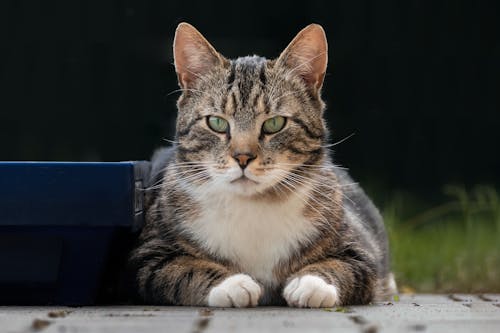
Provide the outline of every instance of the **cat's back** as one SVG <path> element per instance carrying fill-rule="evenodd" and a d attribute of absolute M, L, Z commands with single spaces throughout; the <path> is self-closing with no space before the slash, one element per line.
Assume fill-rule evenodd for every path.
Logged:
<path fill-rule="evenodd" d="M 377 269 L 379 278 L 378 285 L 376 289 L 376 297 L 382 299 L 387 295 L 396 293 L 396 286 L 393 275 L 390 269 L 390 259 L 388 239 L 382 215 L 369 197 L 358 183 L 356 183 L 346 171 L 340 168 L 335 168 L 335 174 L 344 196 L 342 205 L 347 223 L 362 230 L 358 231 L 366 237 L 359 238 L 359 242 L 365 242 L 364 247 L 371 250 L 376 257 Z"/>

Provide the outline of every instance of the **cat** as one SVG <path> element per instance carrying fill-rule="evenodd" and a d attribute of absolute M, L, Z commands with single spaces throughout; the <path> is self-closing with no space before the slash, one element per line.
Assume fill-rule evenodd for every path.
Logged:
<path fill-rule="evenodd" d="M 327 66 L 327 42 L 325 32 L 320 25 L 312 24 L 301 30 L 276 60 L 269 60 L 256 55 L 227 60 L 189 23 L 180 23 L 176 30 L 173 48 L 175 68 L 182 93 L 177 103 L 176 140 L 172 146 L 156 152 L 153 158 L 151 186 L 147 192 L 147 218 L 138 245 L 131 255 L 130 261 L 136 270 L 137 290 L 145 302 L 161 304 L 224 307 L 251 307 L 259 305 L 284 305 L 313 308 L 352 304 L 365 304 L 396 292 L 396 286 L 389 265 L 388 241 L 381 216 L 371 201 L 346 172 L 332 163 L 327 143 L 328 133 L 323 116 L 325 105 L 320 95 Z"/>

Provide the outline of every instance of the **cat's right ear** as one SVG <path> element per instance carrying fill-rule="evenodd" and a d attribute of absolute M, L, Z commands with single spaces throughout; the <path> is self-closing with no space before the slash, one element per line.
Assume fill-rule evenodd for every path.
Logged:
<path fill-rule="evenodd" d="M 207 40 L 203 36 L 198 30 L 188 23 L 183 22 L 179 24 L 176 30 L 173 47 L 174 61 L 179 84 L 184 89 L 192 88 L 197 80 L 211 70 L 215 66 L 222 65 L 224 60 L 223 58 Z"/>
<path fill-rule="evenodd" d="M 290 69 L 290 71 L 299 74 L 312 92 L 317 93 L 320 91 L 325 76 L 328 59 L 328 49 L 326 36 L 322 27 L 317 24 L 310 24 L 299 32 L 297 35 L 282 53 L 276 62 Z"/>

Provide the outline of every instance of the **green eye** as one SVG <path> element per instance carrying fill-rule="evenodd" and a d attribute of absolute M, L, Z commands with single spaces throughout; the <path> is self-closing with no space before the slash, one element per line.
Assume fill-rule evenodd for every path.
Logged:
<path fill-rule="evenodd" d="M 209 116 L 207 119 L 207 123 L 208 125 L 213 131 L 221 133 L 226 133 L 228 129 L 229 125 L 227 121 L 225 119 L 215 116 Z"/>
<path fill-rule="evenodd" d="M 286 118 L 281 116 L 276 116 L 265 121 L 262 128 L 264 133 L 268 134 L 272 134 L 277 132 L 281 130 L 285 126 L 286 120 Z"/>

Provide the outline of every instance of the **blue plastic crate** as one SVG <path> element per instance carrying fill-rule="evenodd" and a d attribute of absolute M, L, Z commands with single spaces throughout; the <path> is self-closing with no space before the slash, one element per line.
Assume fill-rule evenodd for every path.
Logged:
<path fill-rule="evenodd" d="M 115 267 L 114 278 L 124 263 L 124 259 L 131 246 L 130 236 L 141 227 L 143 221 L 144 185 L 149 175 L 149 162 L 84 163 L 74 162 L 0 162 L 0 304 L 61 304 L 72 305 L 95 304 L 100 291 L 106 293 L 106 281 L 110 282 L 110 267 Z"/>

